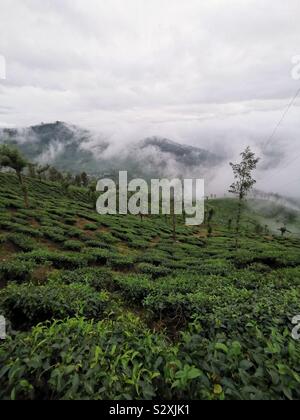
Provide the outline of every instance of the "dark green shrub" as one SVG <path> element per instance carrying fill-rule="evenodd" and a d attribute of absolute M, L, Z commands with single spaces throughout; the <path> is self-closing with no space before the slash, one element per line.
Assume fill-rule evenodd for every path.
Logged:
<path fill-rule="evenodd" d="M 110 256 L 108 259 L 108 266 L 111 267 L 116 270 L 133 270 L 134 268 L 135 259 L 133 257 L 123 256 Z"/>
<path fill-rule="evenodd" d="M 9 235 L 7 234 L 0 234 L 0 244 L 3 244 L 7 242 L 8 238 Z"/>
<path fill-rule="evenodd" d="M 60 243 L 64 242 L 66 238 L 65 237 L 65 233 L 63 229 L 57 228 L 53 228 L 49 226 L 41 228 L 41 232 L 43 233 L 44 237 L 51 240 L 52 241 Z"/>
<path fill-rule="evenodd" d="M 71 227 L 66 231 L 65 236 L 70 237 L 68 238 L 73 238 L 82 239 L 84 235 L 84 233 L 79 229 L 75 227 Z"/>
<path fill-rule="evenodd" d="M 127 244 L 129 248 L 132 248 L 140 250 L 144 250 L 148 249 L 149 245 L 149 243 L 140 239 L 137 239 L 133 241 L 135 242 L 131 242 Z"/>
<path fill-rule="evenodd" d="M 76 218 L 70 217 L 68 217 L 64 219 L 64 223 L 67 225 L 73 226 L 75 225 L 77 221 Z"/>
<path fill-rule="evenodd" d="M 0 280 L 7 282 L 8 281 L 15 281 L 19 283 L 25 282 L 30 280 L 33 269 L 34 270 L 35 266 L 34 262 L 30 261 L 21 261 L 14 259 L 16 260 L 6 261 L 0 262 Z"/>
<path fill-rule="evenodd" d="M 233 330 L 217 335 L 210 340 L 204 338 L 202 334 L 203 329 L 201 321 L 197 321 L 192 324 L 187 332 L 182 335 L 182 339 L 179 345 L 179 357 L 183 364 L 187 362 L 201 367 L 202 375 L 190 390 L 189 398 L 193 399 L 242 400 L 300 400 L 300 394 L 300 349 L 298 345 L 291 337 L 290 331 L 286 328 L 280 330 L 274 327 L 262 332 L 258 326 L 253 323 L 244 326 L 243 331 Z"/>
<path fill-rule="evenodd" d="M 30 236 L 38 238 L 41 238 L 43 235 L 40 231 L 32 228 L 21 226 L 16 226 L 13 230 L 15 231 L 13 232 L 19 233 Z"/>
<path fill-rule="evenodd" d="M 92 258 L 94 262 L 102 265 L 106 265 L 108 261 L 112 254 L 106 249 L 86 248 L 84 248 L 83 251 L 83 255 L 85 255 L 90 258 Z"/>
<path fill-rule="evenodd" d="M 115 283 L 118 289 L 120 289 L 126 299 L 137 303 L 142 305 L 143 300 L 150 292 L 153 286 L 153 284 L 148 276 L 142 275 L 115 275 Z"/>
<path fill-rule="evenodd" d="M 154 319 L 164 319 L 168 322 L 168 319 L 172 319 L 176 324 L 183 323 L 192 316 L 191 311 L 191 306 L 190 297 L 181 293 L 173 292 L 169 294 L 160 296 L 154 292 L 150 294 L 148 289 L 148 296 L 145 297 L 143 304 L 145 308 L 151 312 Z"/>
<path fill-rule="evenodd" d="M 16 234 L 10 234 L 8 237 L 9 241 L 11 242 L 23 251 L 25 252 L 29 252 L 38 249 L 38 244 L 31 238 L 23 234 L 19 234 L 15 233 Z"/>
<path fill-rule="evenodd" d="M 30 284 L 23 285 L 9 284 L 5 289 L 0 292 L 0 303 L 1 313 L 12 323 L 13 327 L 17 329 L 26 330 L 37 324 L 48 320 L 59 319 L 81 315 L 90 318 L 99 319 L 107 307 L 107 296 L 98 294 L 89 286 L 77 284 L 67 285 L 50 283 L 42 286 L 37 286 Z"/>
<path fill-rule="evenodd" d="M 18 256 L 18 260 L 23 261 L 32 261 L 38 264 L 43 264 L 52 263 L 53 267 L 59 269 L 74 269 L 84 267 L 91 263 L 95 262 L 95 258 L 91 255 L 80 253 L 71 252 L 67 253 L 60 252 L 44 251 L 35 251 Z"/>
<path fill-rule="evenodd" d="M 0 348 L 0 399 L 61 400 L 138 400 L 169 399 L 188 395 L 189 391 L 195 384 L 196 379 L 201 376 L 201 372 L 189 363 L 182 364 L 177 358 L 175 349 L 161 335 L 152 333 L 135 317 L 124 316 L 116 321 L 103 321 L 99 323 L 88 322 L 81 319 L 71 319 L 65 322 L 58 322 L 48 326 L 38 326 L 29 334 L 21 334 L 13 339 L 8 338 Z"/>
<path fill-rule="evenodd" d="M 110 232 L 102 232 L 100 233 L 96 233 L 95 236 L 98 239 L 102 242 L 110 244 L 115 244 L 119 242 Z"/>
<path fill-rule="evenodd" d="M 89 239 L 90 240 L 85 241 L 85 245 L 88 247 L 92 248 L 96 248 L 112 250 L 113 247 L 110 245 L 103 242 L 98 241 Z"/>
<path fill-rule="evenodd" d="M 97 225 L 92 223 L 89 223 L 85 225 L 84 228 L 86 230 L 95 231 L 99 228 L 98 227 Z"/>
<path fill-rule="evenodd" d="M 137 268 L 140 272 L 151 276 L 155 279 L 160 277 L 164 277 L 170 274 L 171 272 L 171 270 L 167 268 L 160 266 L 158 267 L 151 264 L 144 263 L 140 263 Z"/>
<path fill-rule="evenodd" d="M 206 260 L 199 262 L 198 263 L 197 268 L 197 272 L 204 275 L 217 275 L 224 276 L 228 275 L 233 271 L 234 267 L 230 262 L 225 260 L 219 259 L 212 259 L 210 260 Z"/>
<path fill-rule="evenodd" d="M 74 240 L 69 240 L 64 242 L 63 247 L 67 250 L 76 251 L 80 251 L 84 248 L 84 244 L 82 242 Z"/>
<path fill-rule="evenodd" d="M 268 265 L 260 263 L 252 263 L 248 268 L 248 270 L 254 271 L 258 273 L 270 273 L 272 271 L 270 267 Z"/>
<path fill-rule="evenodd" d="M 43 236 L 41 232 L 35 229 L 21 225 L 20 224 L 11 222 L 11 218 L 6 218 L 1 220 L 0 221 L 0 228 L 6 230 L 11 231 L 14 233 L 18 233 L 38 238 Z"/>
<path fill-rule="evenodd" d="M 66 284 L 81 283 L 86 284 L 92 287 L 97 291 L 106 290 L 114 290 L 114 277 L 112 273 L 108 269 L 104 268 L 85 268 L 73 271 L 61 271 L 53 276 L 56 280 L 60 281 Z"/>

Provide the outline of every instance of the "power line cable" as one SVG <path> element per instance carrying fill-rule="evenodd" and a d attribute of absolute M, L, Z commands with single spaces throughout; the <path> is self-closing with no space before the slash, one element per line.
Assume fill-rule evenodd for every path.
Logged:
<path fill-rule="evenodd" d="M 296 92 L 296 93 L 291 99 L 289 103 L 283 113 L 280 119 L 269 137 L 263 146 L 263 150 L 261 151 L 265 152 L 266 148 L 271 144 L 278 130 L 282 124 L 290 110 L 294 104 L 300 93 L 300 87 Z M 300 154 L 295 155 L 292 159 L 287 161 L 285 167 L 281 168 L 279 168 L 279 170 L 272 173 L 272 176 L 281 172 L 300 157 Z"/>
<path fill-rule="evenodd" d="M 296 100 L 300 94 L 300 88 L 299 88 L 296 93 L 287 106 L 282 115 L 280 119 L 276 125 L 273 131 L 263 146 L 263 153 L 269 145 L 273 140 L 279 128 L 283 122 L 285 118 L 294 104 Z"/>

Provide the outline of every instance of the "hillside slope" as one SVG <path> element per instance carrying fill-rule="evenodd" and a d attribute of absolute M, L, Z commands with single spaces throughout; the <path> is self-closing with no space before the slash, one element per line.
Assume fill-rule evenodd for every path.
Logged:
<path fill-rule="evenodd" d="M 0 343 L 0 399 L 261 399 L 299 399 L 300 351 L 298 344 L 291 338 L 292 318 L 300 313 L 300 240 L 292 234 L 286 238 L 257 232 L 251 222 L 258 216 L 249 207 L 246 211 L 239 250 L 235 249 L 233 231 L 227 226 L 236 209 L 236 200 L 212 200 L 205 205 L 215 208 L 212 237 L 207 237 L 207 226 L 186 227 L 179 216 L 177 222 L 177 241 L 173 242 L 171 221 L 166 217 L 150 216 L 142 220 L 136 216 L 100 216 L 94 211 L 86 190 L 72 187 L 65 191 L 57 184 L 28 179 L 30 209 L 24 209 L 21 192 L 15 176 L 0 174 L 0 312 L 8 321 L 8 338 Z"/>

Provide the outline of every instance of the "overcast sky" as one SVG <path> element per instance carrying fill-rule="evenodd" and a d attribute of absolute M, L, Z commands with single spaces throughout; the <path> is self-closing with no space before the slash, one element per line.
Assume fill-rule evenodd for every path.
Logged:
<path fill-rule="evenodd" d="M 224 150 L 232 155 L 237 154 L 247 144 L 251 144 L 259 153 L 280 118 L 285 107 L 300 87 L 300 81 L 292 78 L 292 57 L 300 55 L 300 0 L 65 0 L 1 0 L 0 17 L 0 54 L 6 58 L 7 78 L 0 81 L 0 126 L 26 126 L 37 123 L 61 120 L 99 131 L 106 137 L 120 143 L 153 135 L 162 135 L 183 143 L 193 144 L 213 150 Z M 290 181 L 289 189 L 300 191 L 297 176 L 300 160 L 300 98 L 294 104 L 266 151 L 268 156 L 264 164 L 276 166 L 271 177 L 280 187 Z M 260 180 L 267 188 L 269 180 Z"/>

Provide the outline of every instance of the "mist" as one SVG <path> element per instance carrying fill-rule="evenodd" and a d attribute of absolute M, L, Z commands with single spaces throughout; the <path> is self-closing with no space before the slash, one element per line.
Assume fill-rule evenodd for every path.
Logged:
<path fill-rule="evenodd" d="M 107 2 L 75 0 L 3 0 L 1 5 L 0 26 L 0 55 L 4 57 L 6 65 L 6 80 L 0 80 L 0 127 L 25 127 L 59 120 L 89 130 L 89 135 L 82 147 L 108 159 L 130 156 L 135 143 L 148 137 L 156 136 L 204 149 L 221 156 L 223 161 L 217 167 L 206 168 L 205 177 L 208 192 L 223 195 L 232 181 L 232 174 L 228 162 L 239 160 L 239 155 L 248 144 L 261 158 L 256 175 L 258 189 L 287 196 L 300 197 L 300 188 L 298 180 L 300 154 L 299 131 L 299 97 L 295 100 L 281 122 L 283 113 L 300 86 L 299 61 L 298 63 L 300 28 L 298 20 L 300 5 L 298 0 L 291 0 L 287 3 L 277 0 L 228 0 L 224 4 L 216 0 L 190 0 L 184 4 L 181 0 L 126 0 L 111 0 Z M 155 150 L 147 150 L 149 163 L 162 166 L 168 176 L 203 176 L 202 168 L 187 168 L 180 165 L 171 156 L 161 155 Z M 66 149 L 54 138 L 53 143 L 40 157 L 43 162 L 54 158 Z M 28 140 L 20 129 L 19 142 Z M 137 159 L 148 157 L 136 154 Z"/>

